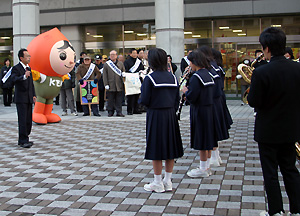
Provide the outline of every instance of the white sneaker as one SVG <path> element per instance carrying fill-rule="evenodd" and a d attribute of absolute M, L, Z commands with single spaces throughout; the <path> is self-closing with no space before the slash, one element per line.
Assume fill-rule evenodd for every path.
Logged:
<path fill-rule="evenodd" d="M 167 182 L 163 181 L 164 187 L 166 192 L 167 191 L 172 191 L 172 182 L 170 181 L 171 182 Z"/>
<path fill-rule="evenodd" d="M 212 174 L 211 168 L 208 168 L 207 171 L 210 177 Z"/>
<path fill-rule="evenodd" d="M 260 214 L 260 216 L 270 216 L 268 212 L 266 211 L 262 211 Z M 283 216 L 284 215 L 282 211 L 279 213 L 277 213 L 271 216 Z"/>
<path fill-rule="evenodd" d="M 219 159 L 211 159 L 210 162 L 210 167 L 219 167 L 220 166 Z"/>
<path fill-rule="evenodd" d="M 68 115 L 66 111 L 63 111 L 62 114 L 62 116 L 64 116 Z"/>
<path fill-rule="evenodd" d="M 209 174 L 207 170 L 202 170 L 199 168 L 195 168 L 197 169 L 193 169 L 187 172 L 187 175 L 190 177 L 209 177 Z"/>
<path fill-rule="evenodd" d="M 154 182 L 147 184 L 144 185 L 144 189 L 147 191 L 151 191 L 151 192 L 153 191 L 159 193 L 165 192 L 164 185 L 162 181 L 160 184 L 158 184 Z"/>
<path fill-rule="evenodd" d="M 72 116 L 77 116 L 79 115 L 75 112 L 71 113 Z"/>

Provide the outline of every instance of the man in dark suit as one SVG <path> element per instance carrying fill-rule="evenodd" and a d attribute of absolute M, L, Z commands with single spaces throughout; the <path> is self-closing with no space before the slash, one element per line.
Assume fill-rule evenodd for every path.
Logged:
<path fill-rule="evenodd" d="M 262 46 L 264 55 L 270 62 L 255 69 L 252 77 L 248 101 L 250 106 L 255 108 L 257 112 L 255 123 L 254 139 L 258 142 L 259 151 L 265 186 L 268 202 L 268 212 L 262 212 L 261 215 L 283 215 L 284 212 L 280 186 L 278 179 L 278 165 L 282 174 L 286 191 L 289 199 L 291 216 L 300 213 L 300 176 L 298 170 L 295 165 L 296 157 L 295 142 L 300 139 L 300 114 L 299 110 L 300 104 L 300 63 L 290 61 L 284 58 L 286 42 L 286 37 L 284 33 L 281 29 L 271 27 L 264 30 L 260 35 L 259 40 Z"/>
<path fill-rule="evenodd" d="M 18 116 L 19 136 L 18 145 L 24 148 L 30 148 L 34 143 L 29 141 L 29 135 L 31 131 L 32 125 L 32 103 L 36 100 L 31 70 L 28 65 L 30 61 L 30 55 L 26 49 L 21 49 L 18 53 L 18 57 L 20 61 L 18 64 L 13 67 L 11 75 L 12 79 L 15 84 L 15 100 Z"/>

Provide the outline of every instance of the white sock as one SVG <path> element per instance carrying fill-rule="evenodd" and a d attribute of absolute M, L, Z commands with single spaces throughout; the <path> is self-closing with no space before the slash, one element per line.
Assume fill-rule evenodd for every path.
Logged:
<path fill-rule="evenodd" d="M 218 160 L 220 156 L 219 153 L 219 149 L 217 147 L 216 152 L 216 157 Z"/>
<path fill-rule="evenodd" d="M 200 159 L 200 169 L 202 170 L 206 170 L 207 164 L 206 166 L 207 162 L 208 161 L 201 161 Z"/>
<path fill-rule="evenodd" d="M 209 169 L 210 167 L 210 162 L 211 158 L 207 158 L 207 163 L 206 164 L 207 168 L 205 169 Z"/>
<path fill-rule="evenodd" d="M 216 150 L 212 150 L 211 153 L 211 158 L 212 160 L 216 160 L 217 159 L 217 155 Z"/>
<path fill-rule="evenodd" d="M 154 182 L 160 184 L 162 181 L 162 175 L 161 174 L 159 175 L 155 175 L 154 173 Z"/>
<path fill-rule="evenodd" d="M 165 175 L 163 181 L 166 182 L 171 182 L 172 172 L 165 172 Z"/>

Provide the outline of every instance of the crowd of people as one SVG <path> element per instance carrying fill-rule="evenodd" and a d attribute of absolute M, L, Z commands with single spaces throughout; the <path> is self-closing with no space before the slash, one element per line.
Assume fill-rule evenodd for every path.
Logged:
<path fill-rule="evenodd" d="M 127 115 L 140 114 L 142 110 L 146 110 L 146 144 L 145 159 L 152 160 L 154 175 L 154 181 L 143 186 L 146 191 L 163 192 L 172 190 L 172 175 L 175 159 L 180 158 L 184 155 L 177 113 L 180 100 L 180 88 L 178 80 L 172 71 L 176 70 L 172 63 L 172 59 L 163 49 L 154 48 L 147 51 L 132 49 L 127 59 L 118 54 L 116 50 L 111 50 L 108 56 L 95 55 L 95 63 L 92 63 L 92 58 L 83 51 L 80 55 L 80 59 L 76 64 L 74 70 L 70 72 L 70 79 L 65 83 L 60 93 L 63 115 L 67 115 L 67 107 L 71 108 L 71 114 L 75 116 L 82 109 L 84 117 L 90 115 L 90 111 L 96 116 L 100 116 L 99 112 L 104 110 L 105 99 L 107 99 L 106 109 L 109 117 L 115 116 L 124 117 L 121 106 L 127 96 Z M 292 55 L 286 47 L 286 37 L 283 31 L 277 28 L 271 27 L 263 31 L 259 38 L 262 48 L 261 52 L 268 61 L 259 64 L 253 72 L 248 99 L 249 105 L 257 111 L 255 122 L 254 140 L 258 142 L 259 152 L 268 204 L 268 212 L 262 212 L 261 215 L 283 215 L 284 211 L 280 187 L 278 179 L 278 165 L 281 172 L 290 204 L 291 215 L 300 215 L 300 177 L 299 172 L 295 165 L 296 157 L 295 142 L 300 140 L 300 113 L 298 112 L 300 91 L 300 64 L 295 61 L 291 61 Z M 199 164 L 195 169 L 187 171 L 188 176 L 194 178 L 205 178 L 212 175 L 211 167 L 218 167 L 222 162 L 219 152 L 219 142 L 229 138 L 229 130 L 233 122 L 226 104 L 226 98 L 224 92 L 224 80 L 225 74 L 222 67 L 222 56 L 220 52 L 207 46 L 202 46 L 194 50 L 189 50 L 188 55 L 182 59 L 180 68 L 184 72 L 183 76 L 186 81 L 182 89 L 183 97 L 190 105 L 190 146 L 199 152 L 200 159 Z M 18 114 L 19 132 L 18 144 L 24 148 L 30 148 L 34 143 L 28 140 L 32 125 L 32 105 L 36 100 L 35 92 L 31 70 L 28 66 L 30 59 L 30 53 L 25 49 L 21 49 L 18 54 L 20 62 L 10 70 L 10 61 L 6 59 L 3 71 L 12 75 L 3 77 L 7 89 L 11 88 L 10 82 L 15 85 L 15 100 Z M 91 110 L 85 105 L 80 106 L 79 85 L 83 84 L 85 80 L 91 80 L 98 85 L 99 94 L 99 104 L 92 104 Z M 5 101 L 5 105 L 9 106 L 12 98 L 8 97 Z M 165 161 L 165 173 L 162 179 L 163 161 Z M 71 89 L 75 88 L 75 99 Z M 10 90 L 5 90 L 8 95 Z"/>

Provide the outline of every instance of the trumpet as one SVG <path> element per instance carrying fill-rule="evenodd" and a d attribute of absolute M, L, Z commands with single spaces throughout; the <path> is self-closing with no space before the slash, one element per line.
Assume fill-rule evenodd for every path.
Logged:
<path fill-rule="evenodd" d="M 253 66 L 256 62 L 263 58 L 264 54 L 263 53 L 257 57 L 251 64 L 250 66 L 249 66 L 245 64 L 239 64 L 238 67 L 238 71 L 246 82 L 250 84 L 251 83 L 251 79 L 253 72 L 253 71 L 255 68 Z M 243 102 L 246 104 L 248 104 L 247 98 L 250 88 L 250 86 L 243 94 Z"/>

